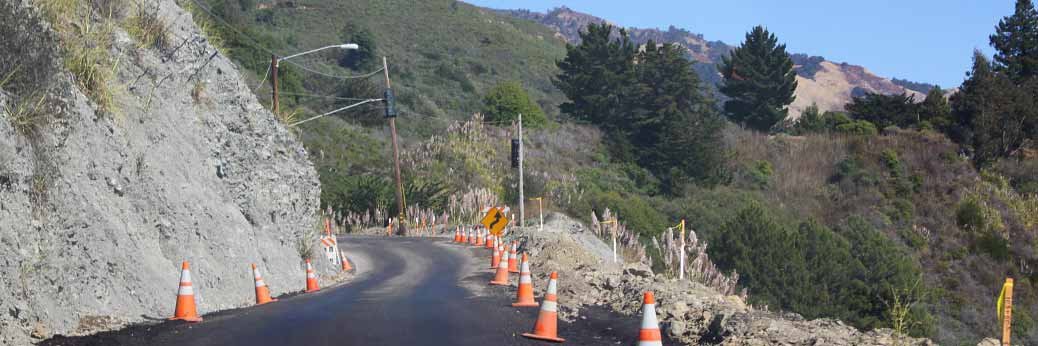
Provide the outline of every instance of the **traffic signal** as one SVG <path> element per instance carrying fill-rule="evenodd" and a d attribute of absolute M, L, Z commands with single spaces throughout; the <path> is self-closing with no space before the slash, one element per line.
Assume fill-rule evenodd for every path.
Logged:
<path fill-rule="evenodd" d="M 395 97 L 391 88 L 387 88 L 384 93 L 383 101 L 385 104 L 385 118 L 393 118 L 397 116 L 397 111 L 395 107 Z"/>
<path fill-rule="evenodd" d="M 519 146 L 520 144 L 518 139 L 511 139 L 511 160 L 512 168 L 519 168 L 519 161 L 520 157 Z"/>

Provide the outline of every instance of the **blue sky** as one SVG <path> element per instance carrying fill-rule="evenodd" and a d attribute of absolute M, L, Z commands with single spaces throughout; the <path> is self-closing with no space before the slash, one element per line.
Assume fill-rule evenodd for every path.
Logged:
<path fill-rule="evenodd" d="M 881 76 L 938 84 L 946 88 L 960 85 L 971 63 L 972 51 L 979 48 L 990 56 L 993 52 L 987 42 L 1000 18 L 1012 14 L 1015 0 L 870 0 L 866 1 L 824 0 L 651 0 L 625 1 L 601 0 L 466 0 L 472 4 L 494 8 L 523 8 L 541 12 L 562 5 L 603 18 L 626 27 L 663 28 L 672 25 L 702 34 L 709 40 L 718 40 L 735 45 L 742 41 L 746 32 L 755 25 L 762 24 L 778 35 L 791 52 L 825 56 L 829 60 L 861 65 Z"/>

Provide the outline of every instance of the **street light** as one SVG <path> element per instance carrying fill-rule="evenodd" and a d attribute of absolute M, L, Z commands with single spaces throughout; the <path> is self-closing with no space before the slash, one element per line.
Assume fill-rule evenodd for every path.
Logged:
<path fill-rule="evenodd" d="M 271 58 L 272 90 L 272 107 L 273 113 L 277 114 L 279 110 L 278 74 L 279 62 L 285 60 L 301 56 L 328 49 L 336 48 L 348 50 L 356 50 L 360 48 L 358 44 L 352 43 L 344 43 L 346 44 L 332 45 L 323 47 L 295 54 L 280 58 L 272 54 Z"/>
<path fill-rule="evenodd" d="M 285 60 L 296 57 L 328 49 L 334 48 L 338 48 L 348 50 L 356 50 L 360 48 L 358 44 L 352 43 L 345 43 L 347 44 L 332 45 L 311 50 L 280 58 L 276 59 L 279 61 Z"/>

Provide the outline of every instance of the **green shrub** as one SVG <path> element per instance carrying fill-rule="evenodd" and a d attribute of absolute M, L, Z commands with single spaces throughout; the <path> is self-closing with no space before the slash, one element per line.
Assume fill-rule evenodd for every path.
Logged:
<path fill-rule="evenodd" d="M 1000 232 L 1004 227 L 1001 217 L 998 211 L 989 206 L 985 200 L 978 194 L 970 193 L 958 204 L 955 215 L 957 225 L 962 229 L 978 234 L 993 232 Z"/>
<path fill-rule="evenodd" d="M 836 126 L 836 132 L 847 134 L 865 136 L 874 136 L 878 134 L 878 130 L 875 125 L 870 122 L 862 120 L 857 120 Z"/>
<path fill-rule="evenodd" d="M 718 233 L 719 240 L 709 249 L 710 255 L 723 270 L 736 270 L 740 275 L 740 281 L 750 290 L 750 302 L 754 304 L 766 304 L 800 313 L 807 318 L 826 316 L 841 319 L 861 328 L 890 327 L 890 319 L 884 315 L 888 302 L 903 298 L 919 301 L 922 297 L 922 290 L 911 290 L 910 297 L 895 297 L 892 292 L 907 292 L 919 282 L 920 269 L 898 246 L 857 216 L 848 219 L 845 226 L 835 232 L 813 221 L 803 222 L 797 228 L 778 222 L 760 203 L 751 203 L 735 216 L 724 223 Z M 932 332 L 933 319 L 922 309 L 912 312 L 912 320 L 924 322 L 908 330 L 911 335 L 922 335 Z"/>
<path fill-rule="evenodd" d="M 520 113 L 523 115 L 523 121 L 525 127 L 535 128 L 543 126 L 547 121 L 543 111 L 529 96 L 518 81 L 506 81 L 498 84 L 487 92 L 483 101 L 483 112 L 488 120 L 496 122 L 504 122 L 515 121 Z"/>
<path fill-rule="evenodd" d="M 992 232 L 988 232 L 981 235 L 975 242 L 974 246 L 982 252 L 988 254 L 991 258 L 1001 262 L 1006 262 L 1010 256 L 1009 242 L 999 234 Z"/>
<path fill-rule="evenodd" d="M 901 198 L 895 198 L 888 209 L 887 216 L 891 218 L 892 221 L 899 223 L 908 223 L 913 219 L 915 212 L 915 207 L 911 200 Z"/>
<path fill-rule="evenodd" d="M 896 176 L 900 175 L 902 168 L 902 164 L 898 157 L 897 152 L 893 149 L 885 149 L 880 154 L 882 162 L 886 168 L 890 171 L 892 175 Z"/>
<path fill-rule="evenodd" d="M 748 178 L 754 187 L 762 189 L 766 188 L 769 184 L 774 171 L 770 162 L 765 160 L 761 160 L 753 163 L 748 169 Z"/>

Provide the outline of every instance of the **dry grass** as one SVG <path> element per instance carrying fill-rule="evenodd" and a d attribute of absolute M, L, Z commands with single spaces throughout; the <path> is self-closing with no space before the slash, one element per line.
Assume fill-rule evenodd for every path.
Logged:
<path fill-rule="evenodd" d="M 323 229 L 324 224 L 320 217 L 315 218 L 314 225 L 303 230 L 297 237 L 295 246 L 298 254 L 302 260 L 313 259 L 319 235 Z"/>
<path fill-rule="evenodd" d="M 21 134 L 27 136 L 33 134 L 43 124 L 46 119 L 45 114 L 46 103 L 47 99 L 46 95 L 36 97 L 35 95 L 26 97 L 12 104 L 4 104 L 4 112 L 15 130 Z"/>
<path fill-rule="evenodd" d="M 36 5 L 40 7 L 57 32 L 62 45 L 64 57 L 64 66 L 73 74 L 76 85 L 97 105 L 99 111 L 112 114 L 117 113 L 114 98 L 115 94 L 113 84 L 119 62 L 112 59 L 109 53 L 111 46 L 114 26 L 111 20 L 94 21 L 94 12 L 80 0 L 35 0 Z"/>
<path fill-rule="evenodd" d="M 302 114 L 302 110 L 297 108 L 298 109 L 286 110 L 279 110 L 275 115 L 278 120 L 284 125 L 289 125 L 294 123 L 300 120 L 300 115 Z"/>
<path fill-rule="evenodd" d="M 161 50 L 168 47 L 171 35 L 166 22 L 159 15 L 159 7 L 158 3 L 151 3 L 140 1 L 136 3 L 136 11 L 132 17 L 128 19 L 126 29 L 129 34 L 137 39 L 139 48 L 149 48 L 153 47 Z"/>
<path fill-rule="evenodd" d="M 206 83 L 200 80 L 196 80 L 193 85 L 191 92 L 191 96 L 195 104 L 203 104 L 208 103 L 208 97 L 206 93 Z"/>

